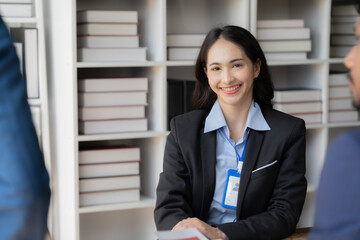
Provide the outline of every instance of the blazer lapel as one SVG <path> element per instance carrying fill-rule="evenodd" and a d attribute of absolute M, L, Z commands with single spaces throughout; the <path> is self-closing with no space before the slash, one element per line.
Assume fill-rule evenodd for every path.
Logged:
<path fill-rule="evenodd" d="M 245 194 L 253 169 L 258 158 L 259 153 L 261 148 L 264 136 L 263 132 L 258 131 L 250 130 L 250 134 L 249 136 L 247 148 L 245 153 L 245 157 L 243 167 L 241 173 L 239 192 L 238 191 L 237 209 L 236 213 L 237 215 L 237 219 L 241 218 L 240 217 L 242 204 Z"/>
<path fill-rule="evenodd" d="M 212 131 L 205 134 L 202 128 L 200 143 L 201 151 L 202 172 L 203 174 L 203 183 L 204 183 L 202 196 L 203 196 L 202 200 L 201 209 L 200 213 L 202 218 L 204 219 L 208 216 L 208 212 L 212 202 L 215 188 L 216 156 L 216 131 Z"/>

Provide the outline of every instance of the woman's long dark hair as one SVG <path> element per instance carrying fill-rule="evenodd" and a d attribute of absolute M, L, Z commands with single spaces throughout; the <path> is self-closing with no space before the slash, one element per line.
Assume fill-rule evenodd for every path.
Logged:
<path fill-rule="evenodd" d="M 354 0 L 354 2 L 357 12 L 360 13 L 360 0 Z"/>
<path fill-rule="evenodd" d="M 210 48 L 220 37 L 232 42 L 237 45 L 242 47 L 246 54 L 254 65 L 259 59 L 261 63 L 259 76 L 254 80 L 253 97 L 255 101 L 261 106 L 267 106 L 272 107 L 271 99 L 273 98 L 274 90 L 267 63 L 263 52 L 258 42 L 250 32 L 243 28 L 236 26 L 226 26 L 222 28 L 214 28 L 208 33 L 201 47 L 195 66 L 195 75 L 197 80 L 193 96 L 193 108 L 209 110 L 215 102 L 217 97 L 210 87 L 208 81 L 208 79 L 204 71 L 206 67 L 207 56 Z"/>

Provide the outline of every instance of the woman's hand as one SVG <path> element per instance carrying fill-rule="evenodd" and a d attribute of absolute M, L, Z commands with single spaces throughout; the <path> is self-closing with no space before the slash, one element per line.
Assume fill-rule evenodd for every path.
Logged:
<path fill-rule="evenodd" d="M 172 230 L 182 230 L 191 228 L 195 228 L 198 230 L 208 238 L 212 240 L 226 240 L 228 239 L 224 232 L 223 232 L 219 229 L 211 226 L 197 218 L 188 218 L 179 222 L 174 226 Z"/>

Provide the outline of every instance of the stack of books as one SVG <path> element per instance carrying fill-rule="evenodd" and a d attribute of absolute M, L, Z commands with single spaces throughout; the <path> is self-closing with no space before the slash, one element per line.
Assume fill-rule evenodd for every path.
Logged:
<path fill-rule="evenodd" d="M 329 122 L 341 122 L 358 121 L 359 117 L 358 111 L 354 108 L 353 103 L 351 92 L 348 86 L 347 73 L 333 73 L 329 75 Z"/>
<path fill-rule="evenodd" d="M 206 36 L 206 34 L 169 34 L 167 37 L 168 60 L 187 60 L 192 61 L 196 60 L 197 57 L 200 50 L 200 48 Z"/>
<path fill-rule="evenodd" d="M 78 97 L 79 109 L 78 113 L 79 119 L 79 132 L 82 134 L 98 134 L 143 131 L 147 131 L 147 119 L 145 116 L 145 107 L 147 103 L 148 79 L 140 77 L 138 78 L 93 78 L 79 79 L 78 86 Z"/>
<path fill-rule="evenodd" d="M 100 148 L 84 148 L 79 150 L 79 188 L 80 196 L 79 203 L 81 207 L 93 205 L 112 204 L 140 200 L 140 177 L 139 173 L 140 153 L 139 147 L 121 146 L 116 147 Z"/>
<path fill-rule="evenodd" d="M 0 15 L 3 17 L 33 17 L 33 5 L 32 0 L 0 0 Z"/>
<path fill-rule="evenodd" d="M 138 12 L 136 11 L 99 10 L 85 10 L 77 12 L 78 58 L 79 61 L 97 62 L 98 61 L 146 61 L 146 47 L 139 47 L 138 22 Z"/>
<path fill-rule="evenodd" d="M 267 60 L 302 60 L 307 59 L 307 52 L 310 52 L 312 46 L 310 36 L 310 29 L 305 27 L 304 19 L 280 19 L 278 20 L 257 20 L 257 38 L 262 49 L 265 54 Z"/>
<path fill-rule="evenodd" d="M 281 111 L 286 113 L 303 119 L 308 124 L 316 124 L 322 122 L 322 104 L 321 95 L 322 93 L 320 89 L 275 89 L 274 94 L 273 104 L 274 109 Z"/>
<path fill-rule="evenodd" d="M 358 13 L 353 5 L 338 5 L 332 7 L 331 28 L 330 55 L 330 57 L 337 57 L 344 58 L 347 54 L 358 41 L 354 34 L 354 29 L 355 23 L 358 17 Z"/>

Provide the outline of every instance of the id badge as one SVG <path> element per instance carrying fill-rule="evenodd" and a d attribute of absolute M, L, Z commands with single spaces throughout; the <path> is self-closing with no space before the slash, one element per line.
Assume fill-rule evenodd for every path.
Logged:
<path fill-rule="evenodd" d="M 236 209 L 238 194 L 239 187 L 240 175 L 237 169 L 229 169 L 225 186 L 225 189 L 223 197 L 222 206 L 225 208 Z"/>

